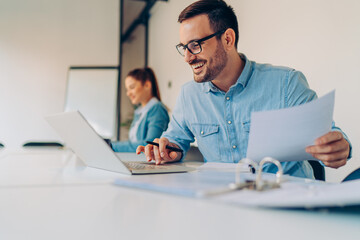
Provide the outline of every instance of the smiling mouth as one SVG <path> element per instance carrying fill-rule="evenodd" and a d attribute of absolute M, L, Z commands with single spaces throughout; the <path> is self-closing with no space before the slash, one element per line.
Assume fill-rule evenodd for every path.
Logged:
<path fill-rule="evenodd" d="M 191 64 L 191 66 L 194 72 L 198 72 L 201 71 L 202 67 L 206 64 L 203 62 L 197 62 L 199 63 Z"/>
<path fill-rule="evenodd" d="M 202 67 L 203 65 L 204 67 L 204 63 L 202 61 L 201 63 L 193 64 L 191 65 L 193 69 L 198 69 Z"/>

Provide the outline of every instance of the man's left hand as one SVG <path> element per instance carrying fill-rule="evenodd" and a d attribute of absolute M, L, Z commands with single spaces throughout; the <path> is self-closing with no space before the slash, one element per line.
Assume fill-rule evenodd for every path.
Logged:
<path fill-rule="evenodd" d="M 350 145 L 344 137 L 342 133 L 337 131 L 332 131 L 334 132 L 330 132 L 315 140 L 315 144 L 306 148 L 306 152 L 311 154 L 314 158 L 318 159 L 323 162 L 326 166 L 334 168 L 338 168 L 345 165 L 347 161 L 348 155 L 349 157 Z"/>

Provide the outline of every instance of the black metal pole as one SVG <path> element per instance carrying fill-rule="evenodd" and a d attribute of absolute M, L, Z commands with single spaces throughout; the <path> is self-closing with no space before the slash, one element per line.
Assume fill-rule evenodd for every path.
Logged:
<path fill-rule="evenodd" d="M 148 67 L 148 44 L 149 32 L 149 28 L 148 30 L 149 26 L 148 22 L 149 17 L 148 16 L 144 19 L 145 35 L 145 42 L 144 40 L 145 47 L 145 51 L 144 55 L 145 59 L 145 67 Z"/>
<path fill-rule="evenodd" d="M 122 38 L 123 26 L 124 0 L 120 0 L 119 5 L 120 5 L 119 14 L 119 51 L 118 70 L 118 77 L 117 96 L 117 105 L 116 103 L 117 109 L 116 108 L 117 113 L 117 135 L 116 137 L 119 142 L 120 138 L 121 120 L 121 78 L 122 70 L 121 72 L 122 66 Z"/>

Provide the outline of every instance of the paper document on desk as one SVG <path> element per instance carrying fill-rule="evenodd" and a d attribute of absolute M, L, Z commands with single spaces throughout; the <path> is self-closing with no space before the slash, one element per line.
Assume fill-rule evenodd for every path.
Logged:
<path fill-rule="evenodd" d="M 311 180 L 299 181 L 292 180 L 282 183 L 280 188 L 266 191 L 249 191 L 247 190 L 230 192 L 226 194 L 216 195 L 212 199 L 220 202 L 237 205 L 245 206 L 280 208 L 323 208 L 351 206 L 360 206 L 360 191 L 356 190 L 360 188 L 360 180 L 349 181 L 342 183 L 328 183 L 320 181 Z"/>
<path fill-rule="evenodd" d="M 247 157 L 257 162 L 261 161 L 263 157 L 272 157 L 280 161 L 298 161 L 315 159 L 311 155 L 305 152 L 306 147 L 314 144 L 315 139 L 331 131 L 335 96 L 335 90 L 320 98 L 307 103 L 289 108 L 283 109 L 260 112 L 253 112 L 251 118 L 251 124 L 248 147 L 247 153 Z"/>
<path fill-rule="evenodd" d="M 276 208 L 315 208 L 328 207 L 351 206 L 360 206 L 360 190 L 360 180 L 351 181 L 343 183 L 332 183 L 288 176 L 284 176 L 279 188 L 275 188 L 270 190 L 258 191 L 250 189 L 235 190 L 230 187 L 236 180 L 235 173 L 235 169 L 228 164 L 225 165 L 221 164 L 215 165 L 206 163 L 196 171 L 184 173 L 129 176 L 119 176 L 114 183 L 120 186 L 135 188 L 187 197 L 202 198 L 225 204 L 244 206 Z M 255 181 L 256 175 L 254 174 L 242 172 L 239 176 L 241 184 L 247 181 Z M 267 173 L 262 173 L 262 180 L 265 182 L 271 182 L 275 180 L 275 174 Z M 237 165 L 233 164 L 234 168 Z"/>

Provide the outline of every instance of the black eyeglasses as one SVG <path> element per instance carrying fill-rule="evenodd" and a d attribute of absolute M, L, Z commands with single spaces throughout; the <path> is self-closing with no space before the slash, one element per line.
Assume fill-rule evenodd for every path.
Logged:
<path fill-rule="evenodd" d="M 190 42 L 185 45 L 181 44 L 176 45 L 177 51 L 181 54 L 179 55 L 185 56 L 185 50 L 188 49 L 190 53 L 194 54 L 195 55 L 201 53 L 202 50 L 201 43 L 205 41 L 214 37 L 215 36 L 223 34 L 226 30 L 222 30 L 215 33 L 203 38 L 198 40 L 194 40 Z"/>

